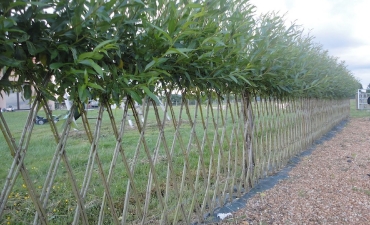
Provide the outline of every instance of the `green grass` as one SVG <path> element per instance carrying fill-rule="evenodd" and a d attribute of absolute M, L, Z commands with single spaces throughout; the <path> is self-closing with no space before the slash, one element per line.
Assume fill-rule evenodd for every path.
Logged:
<path fill-rule="evenodd" d="M 356 105 L 356 101 L 355 99 L 351 99 L 350 103 L 351 105 L 350 117 L 353 118 L 366 118 L 366 117 L 370 118 L 370 110 L 359 110 L 355 108 L 357 108 Z"/>

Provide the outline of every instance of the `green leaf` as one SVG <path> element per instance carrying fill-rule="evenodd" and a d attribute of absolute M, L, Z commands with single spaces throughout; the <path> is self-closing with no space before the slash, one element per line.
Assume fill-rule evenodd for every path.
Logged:
<path fill-rule="evenodd" d="M 187 5 L 187 7 L 192 8 L 202 8 L 202 5 L 197 3 L 191 3 Z"/>
<path fill-rule="evenodd" d="M 319 79 L 314 80 L 311 84 L 311 86 L 313 86 L 321 80 Z"/>
<path fill-rule="evenodd" d="M 190 83 L 192 83 L 192 79 L 190 77 L 189 73 L 185 71 L 185 75 Z"/>
<path fill-rule="evenodd" d="M 28 4 L 25 2 L 17 1 L 15 2 L 10 2 L 9 4 L 9 8 L 13 8 L 19 6 L 25 6 Z"/>
<path fill-rule="evenodd" d="M 26 41 L 31 37 L 29 35 L 25 33 L 25 34 L 22 35 L 18 40 L 18 42 L 22 42 Z"/>
<path fill-rule="evenodd" d="M 3 55 L 0 55 L 0 64 L 1 66 L 16 67 L 20 67 L 22 62 L 23 62 L 25 61 L 18 60 L 11 58 L 9 58 Z"/>
<path fill-rule="evenodd" d="M 237 79 L 232 75 L 230 73 L 229 77 L 236 83 L 238 83 Z"/>
<path fill-rule="evenodd" d="M 190 52 L 194 50 L 195 49 L 181 48 L 170 48 L 169 51 L 168 49 L 164 55 L 173 54 L 180 54 L 188 58 L 189 58 L 188 55 L 185 54 L 185 52 Z"/>
<path fill-rule="evenodd" d="M 40 91 L 42 94 L 42 95 L 46 97 L 46 99 L 55 101 L 56 100 L 55 96 L 50 93 L 49 90 L 46 90 L 40 89 Z"/>
<path fill-rule="evenodd" d="M 154 77 L 158 77 L 160 74 L 160 72 L 156 71 L 147 71 L 149 72 L 141 73 L 138 75 L 141 77 L 152 77 L 150 78 Z"/>
<path fill-rule="evenodd" d="M 84 71 L 84 84 L 87 84 L 88 82 L 88 74 L 86 68 Z"/>
<path fill-rule="evenodd" d="M 78 60 L 88 59 L 101 60 L 103 57 L 103 55 L 99 53 L 95 52 L 87 52 L 83 53 L 78 56 Z"/>
<path fill-rule="evenodd" d="M 168 26 L 168 30 L 170 34 L 174 33 L 174 32 L 176 28 L 177 23 L 176 19 L 171 19 L 169 22 Z"/>
<path fill-rule="evenodd" d="M 78 87 L 78 89 L 79 97 L 82 102 L 85 102 L 83 101 L 87 100 L 88 95 L 88 91 L 86 87 L 88 87 L 84 84 Z"/>
<path fill-rule="evenodd" d="M 240 75 L 237 76 L 237 77 L 245 82 L 251 86 L 255 87 L 256 86 L 244 77 Z"/>
<path fill-rule="evenodd" d="M 144 71 L 146 71 L 153 66 L 156 62 L 157 61 L 153 60 L 151 62 L 146 65 Z"/>
<path fill-rule="evenodd" d="M 53 63 L 51 64 L 50 65 L 50 69 L 54 69 L 52 70 L 58 69 L 63 66 L 67 64 L 63 63 Z"/>
<path fill-rule="evenodd" d="M 151 92 L 148 87 L 144 86 L 141 86 L 141 87 L 147 95 L 151 98 L 157 103 L 159 104 L 159 100 L 156 95 Z"/>
<path fill-rule="evenodd" d="M 38 53 L 35 47 L 32 42 L 26 41 L 27 48 L 29 53 L 32 55 L 36 55 Z"/>
<path fill-rule="evenodd" d="M 50 7 L 51 5 L 47 3 L 39 2 L 28 2 L 29 4 L 40 7 Z"/>
<path fill-rule="evenodd" d="M 153 58 L 153 60 L 149 63 L 147 64 L 144 70 L 144 72 L 147 71 L 147 70 L 155 65 L 158 65 L 167 61 L 169 59 L 167 58 Z"/>
<path fill-rule="evenodd" d="M 192 21 L 187 21 L 187 22 L 183 24 L 181 28 L 183 30 L 185 30 L 191 25 L 195 23 Z M 187 31 L 193 33 L 195 34 L 197 32 Z"/>
<path fill-rule="evenodd" d="M 31 86 L 29 85 L 25 85 L 23 86 L 24 94 L 24 98 L 28 100 L 32 97 L 32 93 Z"/>
<path fill-rule="evenodd" d="M 198 59 L 208 58 L 212 56 L 214 54 L 211 50 L 210 52 L 206 52 L 199 56 Z"/>
<path fill-rule="evenodd" d="M 101 67 L 92 60 L 90 59 L 86 59 L 79 62 L 79 64 L 81 64 L 89 66 L 93 68 L 94 68 L 94 69 L 99 75 L 103 75 L 103 71 Z"/>
<path fill-rule="evenodd" d="M 173 40 L 169 35 L 169 34 L 160 28 L 152 24 L 149 25 L 151 26 L 157 30 L 160 31 L 161 35 L 162 33 L 165 38 L 166 38 L 170 45 L 172 45 L 173 41 Z"/>
<path fill-rule="evenodd" d="M 82 30 L 81 22 L 82 23 L 81 13 L 80 11 L 81 11 L 80 7 L 76 7 L 74 14 L 72 17 L 72 26 L 77 36 L 81 34 Z"/>
<path fill-rule="evenodd" d="M 58 55 L 58 51 L 57 50 L 53 50 L 52 52 L 51 50 L 51 60 L 55 59 Z"/>
<path fill-rule="evenodd" d="M 78 60 L 77 59 L 77 52 L 76 48 L 72 47 L 70 47 L 70 51 L 71 50 L 74 61 Z"/>
<path fill-rule="evenodd" d="M 106 45 L 113 42 L 117 42 L 116 41 L 115 39 L 110 39 L 112 40 L 107 40 L 102 42 L 98 45 L 97 45 L 93 51 L 93 52 L 97 52 L 98 51 Z M 117 46 L 113 45 L 109 45 L 107 46 L 111 49 Z"/>
<path fill-rule="evenodd" d="M 194 15 L 193 20 L 197 18 L 204 17 L 206 14 L 206 12 L 202 10 L 202 11 Z"/>
<path fill-rule="evenodd" d="M 109 2 L 105 3 L 105 8 L 109 9 L 113 7 L 113 5 L 118 1 L 114 0 L 110 0 L 112 1 L 107 1 Z"/>
<path fill-rule="evenodd" d="M 202 43 L 202 45 L 203 45 L 208 42 L 215 43 L 217 43 L 222 46 L 227 46 L 223 43 L 225 42 L 222 42 L 220 38 L 216 37 L 208 37 L 210 38 L 206 38 Z"/>
<path fill-rule="evenodd" d="M 138 3 L 144 6 L 145 4 L 140 0 L 134 0 L 134 2 Z"/>
<path fill-rule="evenodd" d="M 171 74 L 164 70 L 156 69 L 152 69 L 155 71 L 160 72 L 158 73 L 163 74 L 169 77 L 173 77 L 172 76 Z"/>
<path fill-rule="evenodd" d="M 97 89 L 104 91 L 105 91 L 101 86 L 95 83 L 88 82 L 87 85 L 88 86 L 92 88 Z"/>
<path fill-rule="evenodd" d="M 57 47 L 58 50 L 62 50 L 63 51 L 68 52 L 68 48 L 69 50 L 68 45 L 64 44 L 59 44 Z"/>
<path fill-rule="evenodd" d="M 129 94 L 132 98 L 133 99 L 140 104 L 142 104 L 142 99 L 135 91 L 129 90 L 128 91 Z"/>

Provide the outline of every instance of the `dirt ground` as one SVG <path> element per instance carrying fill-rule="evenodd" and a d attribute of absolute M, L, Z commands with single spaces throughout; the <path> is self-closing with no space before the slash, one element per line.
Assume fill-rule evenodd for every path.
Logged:
<path fill-rule="evenodd" d="M 271 189 L 257 194 L 252 198 L 248 200 L 246 207 L 233 214 L 233 216 L 223 220 L 220 224 L 242 224 L 246 225 L 254 224 L 349 224 L 370 225 L 370 118 L 352 118 L 346 126 L 331 139 L 317 146 L 311 155 L 304 157 L 300 163 L 290 171 L 288 179 L 283 180 Z"/>

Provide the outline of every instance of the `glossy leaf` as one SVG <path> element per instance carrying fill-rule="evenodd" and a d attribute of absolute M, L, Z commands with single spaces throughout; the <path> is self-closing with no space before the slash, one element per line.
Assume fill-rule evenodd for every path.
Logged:
<path fill-rule="evenodd" d="M 94 60 L 89 59 L 85 59 L 80 61 L 79 60 L 79 64 L 83 64 L 91 67 L 94 68 L 95 71 L 100 75 L 104 74 L 103 73 L 103 72 L 102 68 L 93 61 Z"/>

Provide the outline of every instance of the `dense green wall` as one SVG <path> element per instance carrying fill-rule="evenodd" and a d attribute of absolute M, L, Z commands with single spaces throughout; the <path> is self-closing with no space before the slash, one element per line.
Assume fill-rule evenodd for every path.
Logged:
<path fill-rule="evenodd" d="M 359 83 L 346 67 L 345 63 L 332 56 L 319 44 L 315 43 L 314 38 L 304 34 L 303 29 L 295 25 L 287 26 L 283 17 L 272 13 L 257 17 L 253 6 L 246 0 L 194 1 L 181 0 L 176 3 L 170 0 L 146 1 L 137 0 L 105 1 L 85 0 L 67 1 L 43 0 L 31 2 L 14 0 L 0 3 L 0 66 L 4 75 L 0 80 L 0 89 L 8 92 L 12 89 L 22 90 L 27 99 L 31 97 L 31 85 L 48 97 L 61 96 L 67 91 L 71 94 L 71 98 L 85 101 L 89 98 L 103 97 L 119 102 L 123 96 L 129 95 L 139 102 L 144 94 L 154 97 L 153 93 L 160 92 L 165 88 L 186 90 L 187 93 L 210 91 L 222 94 L 225 93 L 247 91 L 262 96 L 286 97 L 291 96 L 321 98 L 345 98 L 353 96 Z M 19 76 L 17 82 L 10 81 L 11 72 Z M 48 82 L 54 74 L 54 83 Z"/>

